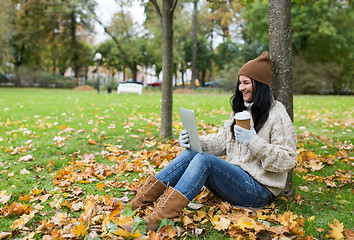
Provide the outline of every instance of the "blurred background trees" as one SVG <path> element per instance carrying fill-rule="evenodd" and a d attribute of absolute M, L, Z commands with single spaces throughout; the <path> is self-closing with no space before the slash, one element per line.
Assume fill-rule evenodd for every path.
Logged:
<path fill-rule="evenodd" d="M 144 71 L 148 68 L 153 68 L 158 77 L 162 70 L 162 37 L 160 21 L 150 0 L 141 3 L 145 10 L 146 17 L 143 27 L 134 22 L 134 15 L 124 9 L 128 1 L 117 2 L 121 7 L 106 27 L 112 36 L 97 45 L 94 41 L 94 24 L 100 17 L 95 15 L 97 4 L 95 0 L 0 0 L 0 75 L 11 76 L 18 86 L 72 87 L 78 84 L 78 79 L 88 79 L 89 66 L 94 66 L 93 57 L 98 50 L 103 55 L 102 66 L 110 70 L 112 77 L 117 71 L 136 79 L 136 71 Z M 354 30 L 352 26 L 354 19 L 353 1 L 343 0 L 292 0 L 292 33 L 294 94 L 352 94 L 354 87 Z M 269 50 L 268 15 L 268 1 L 257 0 L 251 1 L 234 1 L 198 1 L 197 61 L 196 66 L 197 87 L 216 82 L 228 89 L 233 89 L 238 70 L 243 63 L 257 56 L 264 50 Z M 193 37 L 193 0 L 180 0 L 175 8 L 173 26 L 173 71 L 175 76 L 182 75 L 183 85 L 187 86 L 191 79 L 185 72 L 192 67 Z M 69 78 L 63 75 L 71 69 Z M 180 83 L 172 82 L 175 86 Z"/>

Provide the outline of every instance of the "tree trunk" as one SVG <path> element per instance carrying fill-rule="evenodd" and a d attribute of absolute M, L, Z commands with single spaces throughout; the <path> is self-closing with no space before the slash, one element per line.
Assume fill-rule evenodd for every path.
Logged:
<path fill-rule="evenodd" d="M 172 136 L 172 132 L 173 98 L 173 90 L 172 86 L 173 82 L 173 22 L 174 4 L 174 0 L 163 0 L 162 7 L 161 17 L 162 35 L 162 64 L 163 68 L 162 87 L 162 94 L 161 117 L 161 126 L 160 135 L 164 137 Z"/>
<path fill-rule="evenodd" d="M 193 22 L 193 36 L 192 55 L 192 73 L 191 88 L 194 89 L 195 89 L 196 85 L 195 81 L 196 79 L 197 69 L 196 71 L 197 59 L 197 42 L 198 24 L 198 0 L 194 0 Z"/>
<path fill-rule="evenodd" d="M 182 87 L 183 89 L 185 85 L 184 76 L 185 71 L 184 68 L 184 64 L 181 64 L 181 71 L 180 69 L 181 75 Z"/>
<path fill-rule="evenodd" d="M 72 11 L 71 16 L 71 38 L 72 56 L 72 66 L 74 73 L 75 78 L 79 77 L 79 72 L 80 68 L 78 62 L 79 59 L 78 44 L 76 36 L 76 27 L 77 29 L 76 15 L 75 11 Z"/>
<path fill-rule="evenodd" d="M 293 97 L 292 88 L 293 84 L 292 75 L 293 70 L 292 67 L 292 44 L 291 21 L 291 0 L 277 1 L 279 0 L 269 0 L 269 39 L 270 53 L 273 64 L 273 74 L 272 89 L 278 100 L 284 104 L 289 115 L 293 122 Z M 288 174 L 286 186 L 283 192 L 284 195 L 289 196 L 294 195 L 293 178 L 293 169 Z"/>
<path fill-rule="evenodd" d="M 136 63 L 134 62 L 130 68 L 132 74 L 132 78 L 134 83 L 137 83 L 137 75 L 138 71 Z"/>

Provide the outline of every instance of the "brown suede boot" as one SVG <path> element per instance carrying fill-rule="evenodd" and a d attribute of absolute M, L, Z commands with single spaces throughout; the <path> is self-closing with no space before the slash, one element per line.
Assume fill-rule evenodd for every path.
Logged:
<path fill-rule="evenodd" d="M 155 178 L 157 177 L 150 175 L 143 186 L 138 189 L 136 196 L 132 199 L 131 199 L 129 203 L 131 204 L 132 208 L 132 210 L 134 210 L 140 207 L 140 208 L 144 208 L 148 206 L 153 204 L 164 192 L 166 190 L 166 186 L 159 180 Z"/>
<path fill-rule="evenodd" d="M 183 209 L 188 205 L 189 201 L 185 196 L 178 191 L 171 187 L 169 187 L 165 193 L 159 198 L 153 208 L 153 211 L 144 217 L 144 220 L 146 220 L 146 230 L 149 231 L 149 230 L 156 231 L 158 228 L 160 221 L 166 218 L 171 219 L 175 218 L 181 215 Z"/>

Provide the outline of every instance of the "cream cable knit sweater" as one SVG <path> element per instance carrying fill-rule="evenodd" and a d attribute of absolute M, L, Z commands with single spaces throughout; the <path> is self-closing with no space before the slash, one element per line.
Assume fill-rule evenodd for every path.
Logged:
<path fill-rule="evenodd" d="M 278 101 L 274 101 L 267 120 L 257 134 L 257 135 L 247 147 L 234 140 L 230 129 L 234 119 L 234 113 L 231 114 L 230 119 L 225 122 L 223 127 L 219 128 L 218 133 L 200 136 L 202 148 L 203 151 L 217 156 L 227 155 L 227 161 L 231 163 L 239 166 L 251 175 L 255 179 L 269 189 L 274 195 L 278 195 L 282 191 L 286 184 L 287 172 L 294 167 L 297 159 L 296 142 L 296 137 L 292 121 L 288 115 L 283 104 Z M 244 103 L 250 112 L 252 104 Z"/>

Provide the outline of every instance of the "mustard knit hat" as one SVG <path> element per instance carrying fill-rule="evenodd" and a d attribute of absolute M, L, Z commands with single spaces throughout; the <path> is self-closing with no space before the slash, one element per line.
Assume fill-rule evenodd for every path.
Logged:
<path fill-rule="evenodd" d="M 272 75 L 272 64 L 269 53 L 265 50 L 260 56 L 254 59 L 249 61 L 245 64 L 243 65 L 239 71 L 238 76 L 243 75 L 244 75 L 258 81 L 263 83 L 269 86 L 271 85 Z"/>

